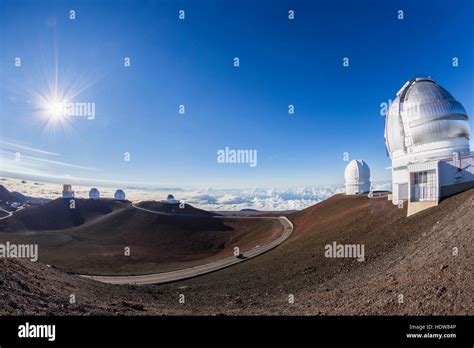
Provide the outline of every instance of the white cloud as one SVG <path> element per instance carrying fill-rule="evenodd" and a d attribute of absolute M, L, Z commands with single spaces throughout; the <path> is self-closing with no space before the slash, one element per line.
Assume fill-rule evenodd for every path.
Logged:
<path fill-rule="evenodd" d="M 64 161 L 60 161 L 56 159 L 60 154 L 41 149 L 0 140 L 0 159 L 1 165 L 0 170 L 0 174 L 7 176 L 22 177 L 34 177 L 48 179 L 57 179 L 68 178 L 80 180 L 82 178 L 75 175 L 79 171 L 89 172 L 93 171 L 96 172 L 100 169 L 80 165 Z"/>
<path fill-rule="evenodd" d="M 22 145 L 10 142 L 8 142 L 4 140 L 0 140 L 0 143 L 3 148 L 5 148 L 13 150 L 23 150 L 26 152 L 35 153 L 44 155 L 57 156 L 61 156 L 60 154 L 53 152 L 47 151 L 43 149 Z"/>

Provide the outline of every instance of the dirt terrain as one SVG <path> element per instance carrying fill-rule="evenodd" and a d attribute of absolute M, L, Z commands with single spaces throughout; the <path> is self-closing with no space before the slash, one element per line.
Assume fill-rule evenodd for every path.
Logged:
<path fill-rule="evenodd" d="M 96 200 L 84 199 L 74 199 L 75 208 L 71 210 L 69 200 L 59 198 L 44 205 L 30 206 L 26 209 L 16 212 L 13 218 L 0 221 L 0 231 L 5 232 L 48 231 L 55 231 L 82 225 L 101 216 L 106 215 L 114 211 L 129 205 L 128 202 L 115 201 L 111 199 Z"/>
<path fill-rule="evenodd" d="M 170 214 L 177 215 L 182 215 L 205 216 L 209 217 L 216 216 L 220 215 L 214 212 L 211 212 L 196 208 L 188 204 L 171 203 L 166 203 L 155 201 L 145 201 L 140 203 L 136 206 L 154 211 Z"/>
<path fill-rule="evenodd" d="M 278 221 L 261 219 L 228 219 L 214 218 L 217 214 L 204 211 L 187 205 L 181 210 L 177 205 L 163 204 L 155 202 L 144 202 L 143 206 L 155 210 L 169 213 L 173 210 L 180 211 L 174 215 L 158 215 L 136 209 L 130 203 L 110 200 L 96 200 L 76 199 L 76 209 L 69 209 L 69 200 L 57 199 L 43 206 L 28 207 L 9 218 L 0 221 L 0 242 L 8 242 L 20 244 L 38 244 L 40 262 L 74 273 L 97 275 L 122 275 L 154 273 L 179 269 L 210 262 L 216 259 L 233 255 L 233 249 L 236 245 L 243 251 L 274 240 L 282 233 L 282 227 Z"/>
<path fill-rule="evenodd" d="M 6 201 L 13 202 L 18 201 L 15 195 L 13 194 L 7 189 L 2 185 L 0 185 L 0 202 L 8 202 Z"/>
<path fill-rule="evenodd" d="M 374 198 L 337 195 L 323 202 L 289 216 L 296 226 L 293 235 L 284 243 L 268 253 L 226 269 L 185 281 L 159 286 L 117 286 L 97 283 L 39 264 L 15 260 L 0 260 L 0 306 L 2 313 L 21 314 L 134 314 L 141 315 L 178 314 L 245 315 L 249 314 L 328 315 L 380 314 L 385 315 L 404 314 L 427 315 L 431 314 L 464 315 L 474 313 L 473 245 L 474 189 L 442 201 L 438 206 L 407 218 L 405 209 L 399 209 L 384 198 Z M 361 244 L 365 245 L 365 261 L 345 258 L 328 258 L 324 256 L 325 244 L 336 243 Z M 68 303 L 70 294 L 76 294 L 77 303 L 73 305 Z M 179 294 L 185 294 L 185 304 L 179 304 Z M 289 295 L 294 295 L 294 303 L 289 303 Z"/>

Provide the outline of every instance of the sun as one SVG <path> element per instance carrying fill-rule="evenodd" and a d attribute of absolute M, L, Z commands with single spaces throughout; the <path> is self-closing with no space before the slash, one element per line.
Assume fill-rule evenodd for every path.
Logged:
<path fill-rule="evenodd" d="M 46 117 L 47 117 L 53 121 L 60 121 L 66 118 L 67 116 L 67 110 L 66 105 L 68 104 L 64 101 L 54 100 L 52 100 L 45 103 L 44 112 Z"/>
<path fill-rule="evenodd" d="M 43 131 L 55 135 L 57 131 L 69 133 L 72 129 L 72 122 L 71 115 L 68 108 L 70 98 L 58 96 L 58 93 L 45 93 L 43 94 L 37 94 L 40 96 L 35 100 L 36 112 L 43 122 Z"/>
<path fill-rule="evenodd" d="M 53 26 L 53 37 L 52 54 L 46 56 L 39 68 L 35 70 L 36 74 L 33 74 L 31 79 L 32 83 L 22 86 L 25 91 L 25 101 L 31 110 L 31 117 L 28 121 L 39 125 L 43 134 L 55 137 L 57 134 L 62 136 L 75 134 L 74 122 L 77 111 L 76 107 L 78 104 L 75 100 L 79 95 L 90 88 L 98 82 L 99 78 L 96 73 L 90 72 L 75 73 L 70 67 L 65 67 L 60 69 L 59 60 L 59 40 L 55 24 Z"/>

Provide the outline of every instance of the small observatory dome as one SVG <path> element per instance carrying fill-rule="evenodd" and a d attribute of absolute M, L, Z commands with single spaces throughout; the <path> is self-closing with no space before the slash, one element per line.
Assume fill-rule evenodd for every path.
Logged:
<path fill-rule="evenodd" d="M 62 197 L 66 199 L 73 198 L 74 198 L 74 191 L 72 189 L 72 185 L 68 184 L 64 184 L 63 186 Z"/>
<path fill-rule="evenodd" d="M 98 189 L 96 188 L 92 188 L 89 192 L 89 198 L 94 200 L 98 200 L 100 198 L 100 194 Z"/>
<path fill-rule="evenodd" d="M 452 152 L 469 153 L 469 140 L 470 132 L 469 119 L 465 109 L 448 91 L 429 78 L 419 77 L 405 83 L 397 94 L 395 99 L 391 104 L 386 115 L 385 130 L 385 136 L 387 149 L 392 159 L 403 157 L 407 155 L 425 158 L 452 156 Z"/>
<path fill-rule="evenodd" d="M 116 199 L 114 200 L 125 200 L 125 194 L 123 190 L 119 189 L 115 192 L 114 198 Z"/>
<path fill-rule="evenodd" d="M 180 201 L 175 199 L 174 195 L 170 194 L 168 194 L 166 198 L 166 199 L 160 201 L 161 203 L 170 204 L 175 204 L 180 203 Z"/>
<path fill-rule="evenodd" d="M 370 191 L 370 171 L 369 167 L 365 161 L 361 160 L 351 160 L 345 170 L 345 179 L 346 195 L 352 195 L 365 193 Z"/>

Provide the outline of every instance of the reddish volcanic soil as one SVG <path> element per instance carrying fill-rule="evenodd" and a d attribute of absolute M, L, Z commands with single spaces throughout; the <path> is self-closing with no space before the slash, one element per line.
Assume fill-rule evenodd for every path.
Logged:
<path fill-rule="evenodd" d="M 138 206 L 142 208 L 169 214 L 178 215 L 182 215 L 205 216 L 209 217 L 214 216 L 218 216 L 219 214 L 213 212 L 209 212 L 201 209 L 196 208 L 188 204 L 185 204 L 181 207 L 179 203 L 168 204 L 170 203 L 165 203 L 154 201 L 145 201 L 139 203 Z"/>
<path fill-rule="evenodd" d="M 244 251 L 269 242 L 281 235 L 282 231 L 281 225 L 277 220 L 254 219 L 228 219 L 212 218 L 218 214 L 211 213 L 186 205 L 184 209 L 177 207 L 180 216 L 159 215 L 135 209 L 128 203 L 109 200 L 86 200 L 76 199 L 76 209 L 69 209 L 68 200 L 59 199 L 43 206 L 29 207 L 0 222 L 0 242 L 23 243 L 34 243 L 39 245 L 39 261 L 71 272 L 83 274 L 139 274 L 154 273 L 189 267 L 233 255 L 233 248 L 237 246 Z M 145 202 L 144 206 L 167 212 L 172 210 L 171 206 Z M 11 233 L 15 227 L 21 232 Z M 125 254 L 126 248 L 130 249 L 130 255 Z"/>
<path fill-rule="evenodd" d="M 69 200 L 59 198 L 41 206 L 31 206 L 14 214 L 14 218 L 8 219 L 0 220 L 0 231 L 5 232 L 39 231 L 52 230 L 61 230 L 72 227 L 82 225 L 98 217 L 102 216 L 129 205 L 129 203 L 116 201 L 109 199 L 98 200 L 82 199 L 75 198 L 75 208 L 71 210 Z"/>
<path fill-rule="evenodd" d="M 284 243 L 272 251 L 234 266 L 200 277 L 167 285 L 129 286 L 117 286 L 95 283 L 45 266 L 24 261 L 0 260 L 0 304 L 2 313 L 22 314 L 31 313 L 46 314 L 221 314 L 239 315 L 252 314 L 323 315 L 346 314 L 404 314 L 427 315 L 431 314 L 464 315 L 474 313 L 473 292 L 473 246 L 474 189 L 444 200 L 438 206 L 407 218 L 405 211 L 394 206 L 384 198 L 353 197 L 337 195 L 321 203 L 289 216 L 295 226 L 294 234 Z M 325 244 L 336 243 L 365 244 L 365 260 L 325 258 L 324 253 Z M 71 293 L 77 294 L 78 303 L 70 306 L 67 302 Z M 177 299 L 180 293 L 185 294 L 186 304 L 180 304 Z M 294 294 L 295 303 L 290 304 L 287 297 Z M 457 248 L 458 256 L 453 256 L 453 248 Z M 398 303 L 399 295 L 403 295 L 403 303 Z"/>

